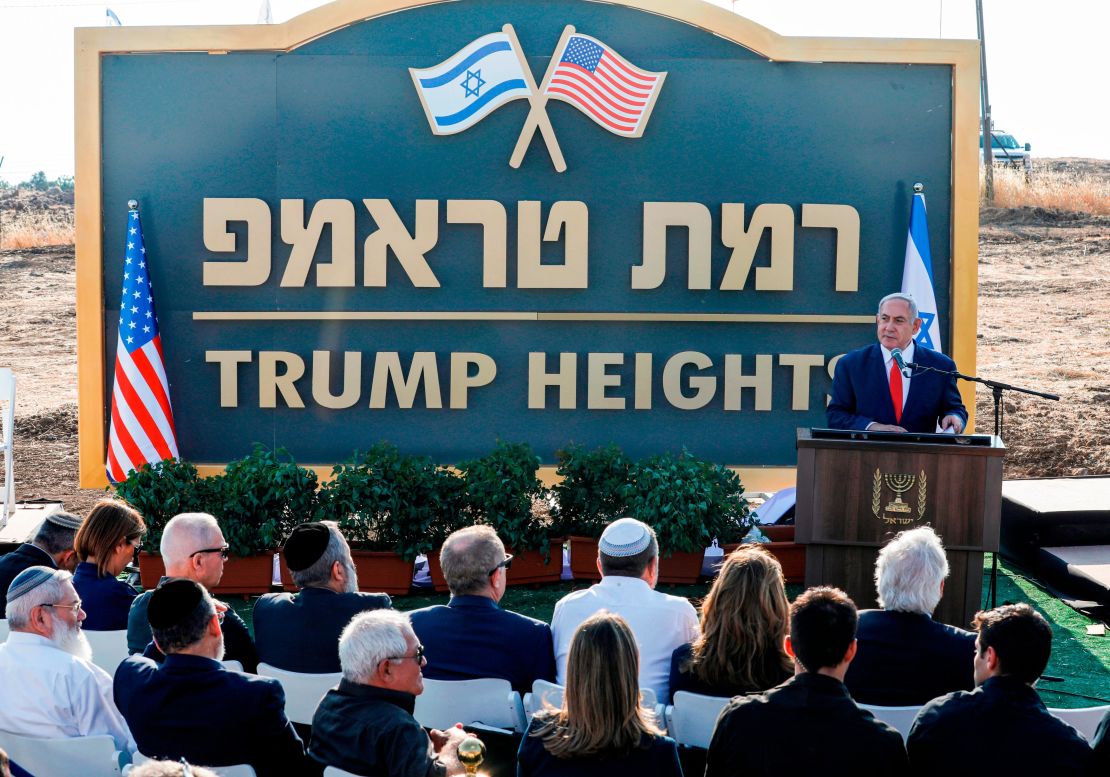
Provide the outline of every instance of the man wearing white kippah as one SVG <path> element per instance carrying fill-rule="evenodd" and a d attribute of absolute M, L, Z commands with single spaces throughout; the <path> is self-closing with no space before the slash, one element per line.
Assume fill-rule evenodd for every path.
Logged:
<path fill-rule="evenodd" d="M 686 599 L 653 591 L 658 580 L 658 544 L 654 530 L 650 526 L 631 518 L 622 518 L 608 525 L 600 538 L 597 564 L 603 580 L 587 589 L 571 592 L 556 604 L 552 621 L 558 682 L 565 685 L 567 662 L 571 640 L 577 627 L 594 613 L 603 610 L 622 616 L 632 629 L 640 654 L 639 686 L 653 690 L 661 703 L 669 701 L 669 671 L 671 654 L 676 648 L 693 640 L 697 636 L 698 622 L 694 608 Z"/>
<path fill-rule="evenodd" d="M 8 620 L 11 632 L 0 648 L 0 730 L 34 738 L 71 738 L 105 734 L 114 737 L 116 749 L 134 752 L 135 745 L 127 725 L 112 699 L 112 680 L 104 670 L 90 662 L 91 650 L 80 626 L 85 617 L 69 572 L 42 566 L 33 566 L 21 572 L 12 582 L 6 596 Z"/>

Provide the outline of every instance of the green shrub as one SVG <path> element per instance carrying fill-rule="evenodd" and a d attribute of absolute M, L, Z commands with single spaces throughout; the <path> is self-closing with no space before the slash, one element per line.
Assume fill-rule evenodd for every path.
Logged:
<path fill-rule="evenodd" d="M 535 474 L 541 462 L 528 444 L 516 444 L 499 441 L 492 452 L 480 458 L 461 462 L 457 465 L 465 480 L 466 502 L 470 513 L 475 519 L 492 527 L 505 544 L 516 552 L 527 550 L 538 550 L 546 556 L 549 554 L 549 537 L 552 527 L 535 509 L 548 493 Z"/>
<path fill-rule="evenodd" d="M 552 490 L 556 498 L 555 513 L 555 530 L 561 534 L 598 538 L 607 524 L 625 515 L 627 510 L 626 496 L 633 462 L 615 445 L 611 444 L 591 451 L 581 446 L 570 446 L 557 452 L 558 466 L 555 473 L 563 478 Z"/>
<path fill-rule="evenodd" d="M 175 515 L 186 512 L 205 511 L 204 491 L 195 466 L 187 462 L 171 458 L 152 464 L 144 464 L 137 470 L 131 470 L 126 479 L 115 486 L 117 497 L 125 501 L 141 513 L 147 526 L 147 532 L 144 538 L 144 549 L 152 553 L 158 553 L 161 539 L 166 523 Z"/>

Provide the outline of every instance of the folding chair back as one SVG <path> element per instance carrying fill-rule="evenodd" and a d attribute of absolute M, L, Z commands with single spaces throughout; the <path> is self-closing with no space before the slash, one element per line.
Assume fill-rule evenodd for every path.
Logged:
<path fill-rule="evenodd" d="M 279 679 L 286 695 L 286 715 L 292 722 L 310 726 L 317 707 L 324 696 L 329 690 L 337 685 L 342 677 L 342 673 L 324 673 L 318 674 L 291 672 L 262 662 L 258 666 L 258 675 Z"/>
<path fill-rule="evenodd" d="M 92 648 L 92 662 L 106 671 L 109 675 L 114 676 L 116 670 L 121 662 L 128 657 L 127 636 L 127 629 L 108 631 L 82 630 Z"/>
<path fill-rule="evenodd" d="M 1078 730 L 1089 742 L 1093 742 L 1099 723 L 1110 710 L 1110 705 L 1070 709 L 1056 708 L 1048 708 L 1048 711 Z"/>
<path fill-rule="evenodd" d="M 526 722 L 521 698 L 508 681 L 500 678 L 488 678 L 453 681 L 438 681 L 425 678 L 423 691 L 416 699 L 414 717 L 425 727 L 444 729 L 461 722 L 465 725 L 479 723 L 489 727 L 524 732 Z"/>
<path fill-rule="evenodd" d="M 889 707 L 873 705 L 859 704 L 861 708 L 871 712 L 875 718 L 895 728 L 902 735 L 903 741 L 907 739 L 914 721 L 922 705 Z"/>
<path fill-rule="evenodd" d="M 122 774 L 122 765 L 128 758 L 116 749 L 113 737 L 106 735 L 72 738 L 45 739 L 28 737 L 0 731 L 0 745 L 7 753 L 9 758 L 30 774 L 40 777 L 61 777 L 65 775 L 81 775 L 85 777 L 116 777 Z"/>
<path fill-rule="evenodd" d="M 668 734 L 680 744 L 692 747 L 707 749 L 718 717 L 721 711 L 730 699 L 726 697 L 716 697 L 677 690 L 673 697 L 673 704 L 667 707 L 665 717 Z"/>

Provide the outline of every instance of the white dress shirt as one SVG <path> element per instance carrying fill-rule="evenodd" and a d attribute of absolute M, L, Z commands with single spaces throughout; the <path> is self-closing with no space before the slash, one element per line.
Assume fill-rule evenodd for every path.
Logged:
<path fill-rule="evenodd" d="M 639 687 L 653 689 L 661 703 L 669 702 L 669 675 L 671 655 L 676 648 L 693 640 L 699 631 L 696 610 L 686 599 L 655 591 L 641 578 L 607 576 L 588 589 L 572 592 L 556 603 L 551 625 L 554 643 L 558 684 L 565 685 L 568 654 L 574 632 L 583 621 L 600 610 L 606 610 L 625 619 L 632 631 L 639 649 L 640 670 Z"/>
<path fill-rule="evenodd" d="M 28 737 L 45 738 L 68 738 L 107 734 L 113 737 L 117 750 L 134 752 L 136 747 L 127 725 L 114 703 L 112 680 L 102 668 L 60 649 L 50 640 L 36 634 L 12 631 L 0 648 L 0 730 Z"/>

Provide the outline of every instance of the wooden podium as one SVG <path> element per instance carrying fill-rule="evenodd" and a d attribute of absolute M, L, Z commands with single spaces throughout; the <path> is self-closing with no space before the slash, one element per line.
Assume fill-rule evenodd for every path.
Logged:
<path fill-rule="evenodd" d="M 939 621 L 965 628 L 981 606 L 984 552 L 998 550 L 1004 445 L 998 437 L 974 435 L 907 434 L 800 428 L 797 433 L 798 468 L 795 542 L 806 545 L 806 586 L 833 585 L 846 591 L 861 609 L 878 607 L 873 575 L 878 550 L 898 532 L 924 525 L 932 526 L 944 541 L 950 569 L 943 596 L 934 616 Z"/>

